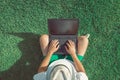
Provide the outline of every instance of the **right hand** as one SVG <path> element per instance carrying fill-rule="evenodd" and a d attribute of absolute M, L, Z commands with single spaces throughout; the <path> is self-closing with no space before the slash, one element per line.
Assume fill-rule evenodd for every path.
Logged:
<path fill-rule="evenodd" d="M 71 40 L 67 40 L 69 41 L 65 44 L 68 46 L 65 46 L 66 51 L 71 55 L 71 56 L 76 55 L 75 43 Z"/>
<path fill-rule="evenodd" d="M 57 40 L 53 40 L 50 42 L 50 46 L 48 48 L 48 53 L 52 54 L 58 50 L 59 48 L 59 41 Z"/>

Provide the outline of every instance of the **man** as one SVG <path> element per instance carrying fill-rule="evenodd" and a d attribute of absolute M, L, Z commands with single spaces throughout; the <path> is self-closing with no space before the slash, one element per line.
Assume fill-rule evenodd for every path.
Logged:
<path fill-rule="evenodd" d="M 68 41 L 66 44 L 65 48 L 66 50 L 69 54 L 70 55 L 65 56 L 54 54 L 59 48 L 59 41 L 57 40 L 53 40 L 51 41 L 49 46 L 48 47 L 49 40 L 49 36 L 46 34 L 45 34 L 40 37 L 40 45 L 42 50 L 43 56 L 45 56 L 44 60 L 42 62 L 39 67 L 38 72 L 38 74 L 34 75 L 34 80 L 88 80 L 88 78 L 86 74 L 85 70 L 81 62 L 81 60 L 82 60 L 88 46 L 88 40 L 89 34 L 86 34 L 88 35 L 78 37 L 78 45 L 77 43 L 78 48 L 76 52 L 75 45 L 75 43 L 73 41 L 69 40 Z"/>

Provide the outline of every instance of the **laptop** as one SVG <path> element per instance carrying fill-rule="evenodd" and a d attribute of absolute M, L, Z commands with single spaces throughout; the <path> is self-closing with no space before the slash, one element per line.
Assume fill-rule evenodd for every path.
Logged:
<path fill-rule="evenodd" d="M 51 40 L 58 39 L 59 40 L 59 44 L 60 46 L 58 50 L 57 49 L 56 54 L 67 55 L 68 54 L 67 51 L 66 51 L 64 46 L 65 46 L 67 41 L 70 40 L 74 41 L 74 42 L 76 46 L 76 50 L 77 48 L 77 41 L 78 31 L 79 23 L 79 19 L 48 19 L 48 24 L 49 38 L 49 42 L 50 44 Z"/>

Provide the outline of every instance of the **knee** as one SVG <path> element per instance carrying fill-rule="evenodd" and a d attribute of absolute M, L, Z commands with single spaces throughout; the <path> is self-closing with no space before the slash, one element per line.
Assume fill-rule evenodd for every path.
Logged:
<path fill-rule="evenodd" d="M 88 38 L 85 36 L 81 36 L 77 38 L 79 39 L 78 40 L 86 42 L 89 42 Z"/>
<path fill-rule="evenodd" d="M 48 34 L 42 34 L 39 39 L 40 40 L 44 39 L 48 39 Z"/>

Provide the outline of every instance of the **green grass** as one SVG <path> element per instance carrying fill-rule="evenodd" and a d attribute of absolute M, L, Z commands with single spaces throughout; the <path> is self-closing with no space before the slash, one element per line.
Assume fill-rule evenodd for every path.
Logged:
<path fill-rule="evenodd" d="M 47 23 L 47 19 L 50 18 L 79 18 L 80 22 L 80 26 L 78 34 L 80 35 L 88 33 L 92 34 L 91 35 L 89 39 L 90 40 L 88 49 L 86 53 L 85 57 L 83 61 L 83 64 L 86 70 L 88 76 L 90 80 L 120 80 L 120 67 L 119 69 L 120 63 L 120 0 L 68 0 L 64 1 L 60 0 L 4 0 L 0 1 L 0 76 L 1 80 L 32 80 L 33 75 L 37 72 L 37 69 L 42 59 L 42 55 L 41 50 L 39 46 L 39 36 L 43 34 L 48 34 Z"/>

